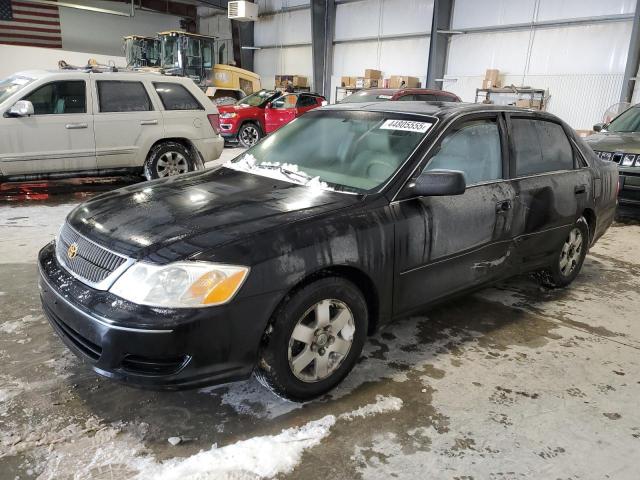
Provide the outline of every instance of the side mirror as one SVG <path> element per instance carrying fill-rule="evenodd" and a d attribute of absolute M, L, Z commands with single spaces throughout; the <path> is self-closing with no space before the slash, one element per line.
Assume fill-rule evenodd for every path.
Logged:
<path fill-rule="evenodd" d="M 598 123 L 593 126 L 593 129 L 595 132 L 599 132 L 606 128 L 605 127 L 606 124 L 602 123 Z"/>
<path fill-rule="evenodd" d="M 265 107 L 266 109 L 270 109 L 273 108 L 272 105 L 272 103 L 270 102 L 268 103 L 267 103 Z"/>
<path fill-rule="evenodd" d="M 33 104 L 29 101 L 24 100 L 20 100 L 13 105 L 7 112 L 9 116 L 14 117 L 21 117 L 30 116 L 34 114 L 34 109 Z"/>
<path fill-rule="evenodd" d="M 455 170 L 435 170 L 424 172 L 413 182 L 408 185 L 411 193 L 421 196 L 445 196 L 460 195 L 464 193 L 466 189 L 466 180 L 463 172 Z"/>

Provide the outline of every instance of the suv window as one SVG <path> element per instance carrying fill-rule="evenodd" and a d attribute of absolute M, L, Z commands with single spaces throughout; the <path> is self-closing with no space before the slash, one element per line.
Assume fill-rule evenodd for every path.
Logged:
<path fill-rule="evenodd" d="M 148 111 L 154 110 L 144 85 L 140 82 L 132 81 L 100 80 L 97 84 L 99 104 L 100 112 L 125 112 Z"/>
<path fill-rule="evenodd" d="M 295 95 L 284 95 L 271 102 L 271 107 L 277 109 L 286 109 L 295 108 L 298 97 Z"/>
<path fill-rule="evenodd" d="M 82 113 L 86 113 L 86 86 L 85 81 L 61 81 L 49 83 L 37 89 L 22 99 L 30 101 L 33 105 L 35 115 L 65 114 Z"/>
<path fill-rule="evenodd" d="M 184 86 L 176 83 L 154 83 L 154 86 L 161 100 L 165 110 L 205 110 L 202 106 Z"/>
<path fill-rule="evenodd" d="M 297 105 L 298 107 L 302 107 L 313 106 L 317 104 L 316 99 L 315 97 L 307 95 L 301 95 L 298 100 Z"/>
<path fill-rule="evenodd" d="M 515 163 L 516 176 L 523 176 L 574 168 L 574 161 L 573 150 L 562 126 L 548 121 L 519 118 L 513 118 L 511 122 L 512 126 L 511 133 Z"/>
<path fill-rule="evenodd" d="M 436 152 L 429 161 L 424 170 L 432 170 L 443 169 L 464 171 L 467 185 L 502 178 L 502 157 L 499 128 L 497 124 L 497 120 L 493 118 L 467 121 L 454 126 L 446 135 L 437 148 Z"/>
<path fill-rule="evenodd" d="M 449 102 L 454 102 L 456 101 L 454 97 L 453 96 L 445 95 L 435 95 L 435 99 L 438 101 Z"/>

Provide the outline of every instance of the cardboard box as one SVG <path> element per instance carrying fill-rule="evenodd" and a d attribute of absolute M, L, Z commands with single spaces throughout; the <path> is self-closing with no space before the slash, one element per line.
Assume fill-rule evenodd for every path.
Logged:
<path fill-rule="evenodd" d="M 365 78 L 363 88 L 376 88 L 380 86 L 381 84 L 381 80 L 377 79 Z"/>
<path fill-rule="evenodd" d="M 496 82 L 499 80 L 500 72 L 498 69 L 487 69 L 485 73 L 485 80 L 493 80 L 491 81 Z"/>
<path fill-rule="evenodd" d="M 308 77 L 295 75 L 292 80 L 294 88 L 295 87 L 306 87 L 308 86 L 308 82 L 307 78 Z"/>
<path fill-rule="evenodd" d="M 357 77 L 343 76 L 341 78 L 341 87 L 350 87 L 355 88 L 355 84 L 356 78 Z"/>
<path fill-rule="evenodd" d="M 493 87 L 492 81 L 489 79 L 484 79 L 482 83 L 482 89 L 489 89 Z"/>
<path fill-rule="evenodd" d="M 516 102 L 516 107 L 525 108 L 536 109 L 540 110 L 542 106 L 542 101 L 540 100 L 522 99 L 518 99 Z"/>
<path fill-rule="evenodd" d="M 366 80 L 362 77 L 355 77 L 355 87 L 358 88 L 365 88 L 364 86 L 364 82 Z"/>
<path fill-rule="evenodd" d="M 388 88 L 412 88 L 419 87 L 420 83 L 419 79 L 415 77 L 405 76 L 390 76 L 388 84 Z"/>
<path fill-rule="evenodd" d="M 381 79 L 382 77 L 382 72 L 378 70 L 370 69 L 366 69 L 364 74 L 364 78 L 367 79 Z"/>

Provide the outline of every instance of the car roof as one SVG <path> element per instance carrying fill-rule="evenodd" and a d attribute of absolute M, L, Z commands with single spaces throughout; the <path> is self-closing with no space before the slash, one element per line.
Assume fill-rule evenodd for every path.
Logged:
<path fill-rule="evenodd" d="M 414 93 L 431 94 L 451 96 L 455 96 L 454 93 L 442 90 L 437 90 L 424 88 L 410 87 L 405 88 L 377 88 L 363 89 L 358 92 L 365 92 L 375 94 L 379 94 L 394 95 L 398 93 Z"/>
<path fill-rule="evenodd" d="M 162 78 L 162 81 L 172 81 L 183 82 L 188 77 L 183 77 L 164 75 L 158 72 L 147 72 L 126 70 L 108 71 L 93 71 L 77 69 L 53 69 L 49 70 L 27 70 L 14 73 L 13 75 L 37 79 L 45 78 L 53 76 L 75 75 L 73 76 L 94 75 L 98 77 L 103 76 L 107 77 L 112 76 L 120 78 L 144 78 L 148 76 L 153 76 L 153 78 Z"/>
<path fill-rule="evenodd" d="M 464 114 L 486 112 L 498 112 L 533 113 L 539 116 L 553 119 L 557 119 L 554 115 L 544 112 L 538 110 L 526 109 L 509 106 L 456 102 L 426 101 L 389 101 L 385 102 L 370 102 L 335 104 L 323 107 L 315 111 L 363 111 L 422 115 L 443 118 Z"/>

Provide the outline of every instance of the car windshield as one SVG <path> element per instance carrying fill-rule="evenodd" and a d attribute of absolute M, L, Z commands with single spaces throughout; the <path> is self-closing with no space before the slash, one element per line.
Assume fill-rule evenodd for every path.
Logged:
<path fill-rule="evenodd" d="M 413 152 L 435 121 L 433 118 L 382 112 L 349 111 L 322 111 L 306 114 L 283 127 L 241 155 L 224 165 L 228 168 L 284 180 L 309 186 L 353 193 L 371 193 L 378 190 L 398 169 Z"/>
<path fill-rule="evenodd" d="M 621 133 L 640 132 L 640 106 L 635 106 L 628 109 L 613 120 L 606 128 L 607 131 Z"/>
<path fill-rule="evenodd" d="M 178 54 L 178 41 L 177 37 L 169 36 L 164 36 L 162 39 L 162 67 L 167 68 L 171 68 L 180 67 L 180 64 Z"/>
<path fill-rule="evenodd" d="M 0 103 L 18 91 L 24 88 L 28 85 L 34 81 L 34 79 L 27 77 L 14 75 L 4 79 L 0 81 Z"/>
<path fill-rule="evenodd" d="M 273 90 L 261 90 L 242 99 L 238 102 L 239 105 L 260 106 L 264 104 L 272 97 L 278 93 L 277 91 Z"/>
<path fill-rule="evenodd" d="M 375 102 L 388 101 L 392 99 L 392 94 L 386 93 L 374 92 L 363 90 L 349 95 L 340 101 L 339 103 L 356 103 Z"/>

